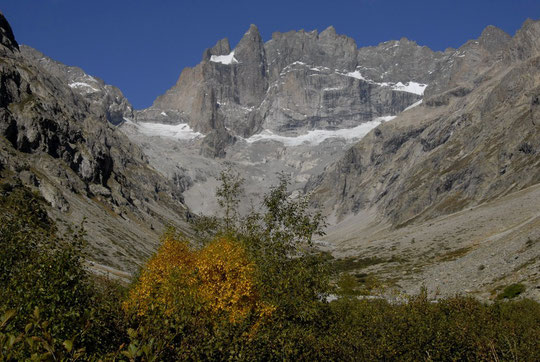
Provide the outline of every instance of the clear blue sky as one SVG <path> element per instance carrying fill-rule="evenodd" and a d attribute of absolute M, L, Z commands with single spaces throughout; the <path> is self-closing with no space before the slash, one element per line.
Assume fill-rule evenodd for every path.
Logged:
<path fill-rule="evenodd" d="M 200 60 L 204 49 L 213 45 L 221 38 L 228 37 L 233 48 L 252 22 L 258 26 L 265 41 L 271 38 L 272 32 L 304 29 L 321 31 L 333 24 L 338 33 L 345 34 L 355 39 L 358 46 L 375 45 L 383 41 L 405 37 L 436 50 L 460 46 L 467 40 L 478 37 L 485 25 L 495 25 L 513 35 L 527 17 L 538 19 L 540 15 L 540 0 L 417 0 L 313 0 L 309 1 L 295 0 L 221 0 L 152 0 L 3 0 L 0 9 L 11 24 L 18 42 L 29 45 L 66 64 L 79 66 L 87 72 L 119 87 L 136 108 L 149 107 L 156 97 L 173 85 L 184 67 L 196 65 Z"/>

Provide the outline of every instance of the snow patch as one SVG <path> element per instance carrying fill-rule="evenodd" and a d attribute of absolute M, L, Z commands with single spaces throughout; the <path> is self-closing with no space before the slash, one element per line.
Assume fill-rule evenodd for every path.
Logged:
<path fill-rule="evenodd" d="M 139 132 L 147 136 L 155 136 L 180 140 L 190 140 L 198 137 L 202 135 L 201 133 L 193 131 L 189 125 L 181 123 L 182 124 L 173 125 L 156 123 L 142 122 L 137 123 L 132 123 L 136 125 Z"/>
<path fill-rule="evenodd" d="M 230 54 L 226 55 L 219 55 L 221 56 L 212 55 L 210 59 L 211 62 L 219 63 L 227 65 L 239 63 L 237 59 L 234 57 L 234 52 L 233 50 Z"/>
<path fill-rule="evenodd" d="M 164 116 L 168 116 L 167 115 L 165 112 L 161 112 L 160 115 Z"/>
<path fill-rule="evenodd" d="M 350 72 L 345 74 L 346 76 L 354 78 L 361 80 L 366 80 L 361 74 L 359 70 L 355 70 L 354 72 Z"/>
<path fill-rule="evenodd" d="M 420 100 L 416 102 L 404 109 L 404 111 L 410 110 L 411 109 L 421 104 L 422 104 L 423 100 Z"/>
<path fill-rule="evenodd" d="M 427 84 L 423 84 L 411 81 L 404 84 L 400 82 L 397 83 L 390 87 L 394 90 L 407 92 L 412 93 L 419 95 L 423 95 L 424 91 L 427 86 Z"/>
<path fill-rule="evenodd" d="M 89 84 L 84 82 L 74 82 L 69 84 L 70 87 L 80 89 L 86 92 L 87 93 L 99 92 L 99 90 L 93 87 Z"/>
<path fill-rule="evenodd" d="M 291 147 L 298 146 L 305 144 L 312 145 L 317 145 L 330 138 L 340 138 L 350 142 L 363 138 L 368 133 L 383 122 L 389 121 L 395 118 L 395 116 L 386 116 L 382 117 L 379 117 L 371 121 L 363 123 L 353 128 L 334 130 L 312 130 L 305 134 L 294 137 L 282 136 L 274 133 L 270 130 L 265 130 L 244 140 L 249 143 L 267 140 L 271 140 L 279 142 Z"/>
<path fill-rule="evenodd" d="M 379 83 L 369 79 L 364 78 L 358 69 L 353 72 L 344 73 L 336 72 L 336 73 L 341 75 L 346 76 L 365 81 L 371 84 L 386 87 L 390 87 L 394 90 L 407 92 L 412 93 L 419 95 L 423 95 L 424 91 L 428 84 L 423 84 L 412 81 L 410 81 L 404 84 L 400 82 L 396 83 L 392 83 L 388 82 Z"/>

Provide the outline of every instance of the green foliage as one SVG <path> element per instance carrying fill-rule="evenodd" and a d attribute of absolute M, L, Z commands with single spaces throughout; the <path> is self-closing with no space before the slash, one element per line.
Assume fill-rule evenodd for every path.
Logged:
<path fill-rule="evenodd" d="M 2 184 L 0 195 L 0 273 L 0 313 L 15 311 L 4 332 L 16 335 L 23 331 L 28 334 L 27 326 L 31 323 L 37 323 L 35 313 L 39 310 L 40 327 L 39 338 L 53 345 L 48 346 L 56 351 L 62 350 L 64 341 L 76 340 L 78 344 L 89 346 L 88 353 L 100 353 L 111 348 L 110 343 L 118 343 L 120 338 L 109 338 L 118 334 L 115 327 L 110 326 L 118 323 L 122 315 L 111 316 L 111 309 L 120 311 L 120 304 L 114 302 L 109 291 L 103 286 L 98 290 L 84 269 L 84 233 L 81 227 L 60 237 L 55 225 L 48 217 L 44 208 L 44 200 L 20 185 Z M 23 343 L 17 345 L 19 356 L 30 356 L 33 346 Z M 42 323 L 46 323 L 46 329 Z"/>
<path fill-rule="evenodd" d="M 361 301 L 350 299 L 341 299 L 331 304 L 336 322 L 328 333 L 332 350 L 337 359 L 348 359 L 351 355 L 360 360 L 537 360 L 540 354 L 540 342 L 537 337 L 540 332 L 540 304 L 528 300 L 512 303 L 497 303 L 493 305 L 487 305 L 470 298 L 460 297 L 450 298 L 433 303 L 426 298 L 424 293 L 402 304 L 390 304 L 382 300 L 370 301 Z"/>
<path fill-rule="evenodd" d="M 357 296 L 377 284 L 375 276 L 351 272 L 382 260 L 364 259 L 336 261 L 312 248 L 312 235 L 321 234 L 324 221 L 318 214 L 308 212 L 306 198 L 291 198 L 287 191 L 288 179 L 282 176 L 278 185 L 270 190 L 258 211 L 242 216 L 236 211 L 240 182 L 228 180 L 234 185 L 221 193 L 223 204 L 233 203 L 226 220 L 218 218 L 199 219 L 208 226 L 200 229 L 201 240 L 218 237 L 240 243 L 254 266 L 254 284 L 246 284 L 256 301 L 276 309 L 261 318 L 260 308 L 254 308 L 238 319 L 222 318 L 219 312 L 207 314 L 208 306 L 186 293 L 172 293 L 176 312 L 167 314 L 157 305 L 142 316 L 124 312 L 125 290 L 113 282 L 87 276 L 82 265 L 84 240 L 81 230 L 61 237 L 43 209 L 43 200 L 20 186 L 0 186 L 0 331 L 0 360 L 114 360 L 137 361 L 204 360 L 471 360 L 540 360 L 540 304 L 529 300 L 501 301 L 488 305 L 466 297 L 449 298 L 433 303 L 423 293 L 404 303 L 390 303 L 384 300 L 360 300 Z M 188 276 L 195 283 L 204 282 L 200 272 L 216 258 L 224 247 L 219 243 Z M 332 270 L 348 271 L 337 283 L 345 297 L 332 302 L 325 301 L 331 290 Z M 512 297 L 524 291 L 518 283 L 502 293 Z M 222 265 L 218 262 L 212 272 L 219 272 Z M 229 268 L 226 275 L 235 275 L 235 268 Z M 204 252 L 205 244 L 194 253 Z M 230 279 L 225 277 L 219 282 L 227 283 Z M 213 283 L 202 283 L 209 289 Z"/>
<path fill-rule="evenodd" d="M 240 196 L 243 190 L 242 187 L 244 180 L 240 177 L 239 173 L 235 172 L 231 167 L 229 167 L 220 173 L 220 186 L 217 187 L 216 193 L 218 204 L 223 210 L 224 215 L 223 220 L 223 226 L 226 232 L 232 230 L 234 222 L 238 219 L 238 206 L 240 202 Z"/>
<path fill-rule="evenodd" d="M 82 229 L 62 238 L 58 237 L 55 226 L 49 219 L 42 206 L 42 201 L 28 190 L 21 187 L 16 187 L 0 196 L 0 250 L 0 298 L 2 302 L 0 310 L 14 309 L 18 312 L 15 321 L 16 326 L 24 323 L 23 318 L 31 314 L 37 306 L 47 320 L 51 321 L 51 333 L 62 338 L 68 338 L 82 328 L 81 321 L 89 305 L 91 293 L 86 274 L 82 266 L 82 250 L 84 243 Z"/>
<path fill-rule="evenodd" d="M 44 320 L 41 315 L 39 308 L 36 307 L 29 321 L 22 332 L 7 332 L 16 314 L 16 310 L 8 310 L 0 319 L 0 360 L 13 360 L 28 359 L 32 361 L 64 360 L 77 360 L 87 355 L 84 348 L 74 348 L 76 336 L 70 339 L 62 341 L 57 340 L 53 335 L 51 331 L 51 324 L 48 320 Z"/>
<path fill-rule="evenodd" d="M 312 239 L 314 235 L 322 236 L 325 223 L 320 213 L 313 213 L 308 210 L 308 197 L 291 197 L 288 191 L 289 178 L 283 174 L 279 174 L 279 182 L 265 194 L 261 206 L 242 217 L 236 213 L 229 223 L 225 223 L 216 233 L 227 233 L 243 243 L 251 258 L 257 266 L 258 284 L 263 300 L 277 307 L 276 315 L 305 321 L 316 317 L 316 308 L 329 292 L 330 270 L 327 257 L 313 248 Z M 217 194 L 220 204 L 226 208 L 237 207 L 240 196 L 238 187 L 222 187 L 221 190 L 228 190 L 232 195 L 222 192 Z M 243 181 L 238 180 L 238 175 L 226 170 L 222 175 L 222 179 L 233 185 L 241 185 Z M 233 205 L 227 204 L 233 199 Z"/>
<path fill-rule="evenodd" d="M 497 299 L 510 299 L 515 298 L 525 291 L 525 289 L 526 289 L 524 285 L 520 283 L 516 283 L 514 284 L 508 285 L 497 297 Z"/>

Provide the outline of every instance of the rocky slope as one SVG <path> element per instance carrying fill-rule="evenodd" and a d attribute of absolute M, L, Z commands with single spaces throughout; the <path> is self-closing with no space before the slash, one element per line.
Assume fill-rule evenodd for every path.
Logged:
<path fill-rule="evenodd" d="M 532 185 L 540 181 L 540 139 L 537 107 L 540 85 L 538 67 L 540 54 L 535 47 L 540 30 L 540 22 L 527 22 L 511 41 L 502 36 L 496 44 L 488 42 L 488 48 L 476 48 L 483 44 L 482 38 L 489 30 L 485 30 L 479 41 L 468 42 L 457 51 L 463 56 L 456 60 L 451 81 L 441 91 L 429 97 L 420 105 L 405 112 L 392 121 L 380 126 L 348 151 L 344 157 L 310 182 L 307 189 L 313 189 L 318 194 L 317 199 L 336 212 L 338 217 L 375 205 L 394 223 L 399 224 L 412 218 L 423 219 L 458 210 Z M 532 43 L 527 52 L 521 50 Z M 516 49 L 520 49 L 520 55 L 516 57 Z M 467 73 L 475 67 L 476 73 Z"/>
<path fill-rule="evenodd" d="M 399 280 L 397 288 L 408 292 L 417 291 L 419 286 L 426 285 L 430 293 L 446 295 L 465 291 L 489 297 L 491 291 L 504 287 L 504 283 L 521 282 L 527 286 L 527 295 L 538 299 L 540 249 L 538 229 L 540 199 L 537 191 L 540 180 L 540 114 L 538 110 L 540 93 L 540 21 L 527 21 L 512 39 L 491 28 L 486 29 L 479 40 L 469 42 L 459 49 L 449 73 L 441 78 L 434 91 L 422 104 L 404 112 L 392 121 L 381 125 L 347 151 L 344 157 L 308 182 L 306 189 L 312 191 L 317 204 L 333 215 L 336 225 L 329 234 L 327 242 L 337 247 L 334 253 L 356 257 L 366 254 L 377 258 L 393 256 L 396 262 L 391 268 L 371 268 L 380 276 Z M 405 274 L 396 276 L 398 269 Z"/>
<path fill-rule="evenodd" d="M 141 262 L 153 252 L 165 224 L 172 223 L 185 229 L 186 210 L 179 190 L 152 168 L 139 148 L 131 143 L 107 121 L 113 105 L 106 103 L 116 91 L 97 80 L 93 84 L 103 90 L 102 99 L 83 93 L 71 83 L 85 76 L 73 68 L 56 69 L 64 67 L 47 59 L 36 60 L 34 51 L 28 49 L 21 51 L 4 16 L 0 14 L 0 170 L 3 182 L 20 182 L 41 193 L 49 203 L 52 216 L 61 223 L 80 223 L 84 218 L 93 260 L 122 269 L 134 271 Z M 70 78 L 65 76 L 64 71 L 74 76 Z"/>
<path fill-rule="evenodd" d="M 69 85 L 74 91 L 89 101 L 91 113 L 105 113 L 107 120 L 112 124 L 116 125 L 124 121 L 124 117 L 133 117 L 133 110 L 132 106 L 119 89 L 111 85 L 105 84 L 103 80 L 87 74 L 80 68 L 72 66 L 68 66 L 54 60 L 46 56 L 37 50 L 25 45 L 21 45 L 20 50 L 25 59 L 37 63 L 37 66 L 45 70 L 51 75 L 58 78 L 65 84 Z"/>

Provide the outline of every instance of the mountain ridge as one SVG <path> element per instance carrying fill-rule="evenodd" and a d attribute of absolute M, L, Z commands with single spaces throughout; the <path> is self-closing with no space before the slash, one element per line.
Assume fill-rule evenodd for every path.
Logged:
<path fill-rule="evenodd" d="M 181 193 L 171 181 L 165 179 L 151 167 L 139 147 L 130 142 L 127 137 L 110 123 L 105 108 L 94 106 L 91 99 L 80 93 L 80 89 L 70 87 L 65 78 L 54 75 L 19 48 L 13 37 L 3 36 L 0 48 L 0 170 L 3 182 L 21 184 L 41 194 L 49 204 L 48 212 L 64 228 L 84 222 L 90 247 L 92 260 L 127 270 L 134 271 L 139 263 L 152 254 L 158 242 L 159 234 L 167 224 L 173 224 L 184 230 L 188 229 L 185 221 L 188 214 Z M 10 34 L 9 23 L 0 15 L 1 34 Z"/>

